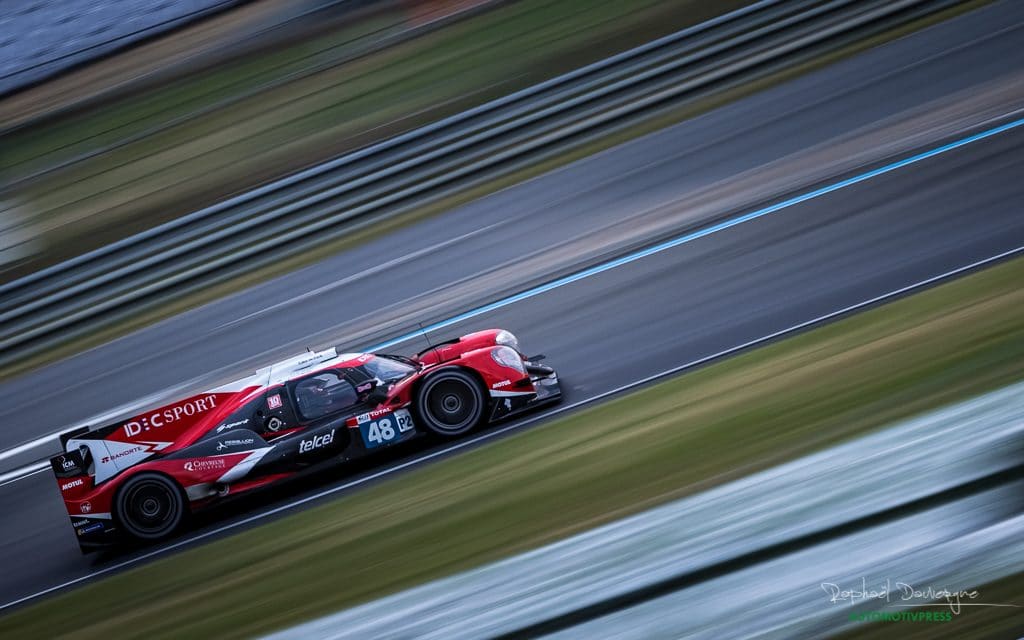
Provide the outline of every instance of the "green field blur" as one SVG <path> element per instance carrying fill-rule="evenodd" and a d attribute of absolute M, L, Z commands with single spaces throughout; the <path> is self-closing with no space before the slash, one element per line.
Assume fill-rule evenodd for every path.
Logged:
<path fill-rule="evenodd" d="M 328 42 L 301 43 L 268 59 L 255 57 L 231 85 L 222 84 L 232 69 L 211 69 L 214 81 L 203 75 L 187 78 L 181 92 L 198 96 L 184 103 L 203 115 L 189 118 L 187 111 L 172 117 L 160 95 L 135 97 L 110 109 L 78 114 L 64 126 L 29 128 L 17 136 L 0 139 L 16 153 L 0 157 L 12 176 L 33 165 L 35 155 L 54 165 L 64 161 L 69 148 L 85 153 L 111 136 L 130 140 L 145 126 L 183 119 L 158 135 L 144 138 L 31 182 L 13 194 L 21 214 L 34 221 L 40 253 L 3 274 L 6 280 L 164 222 L 182 213 L 325 158 L 407 130 L 735 8 L 748 2 L 701 3 L 697 0 L 675 3 L 562 3 L 522 0 L 474 15 L 407 42 L 350 60 L 351 48 L 374 32 L 371 24 L 352 26 L 352 33 L 327 35 Z M 0 379 L 8 379 L 315 261 L 595 153 L 700 114 L 758 91 L 981 6 L 992 0 L 972 0 L 728 89 L 699 97 L 571 149 L 371 225 L 354 228 L 342 238 L 197 292 L 161 301 L 125 320 L 0 368 Z M 262 135 L 233 108 L 202 112 L 202 107 L 224 97 L 225 85 L 236 91 L 265 85 L 270 88 L 242 101 L 269 118 L 299 118 L 287 126 L 317 121 L 297 139 L 249 148 L 249 137 Z M 310 51 L 331 51 L 340 61 L 313 75 L 277 85 Z M 91 195 L 49 209 L 50 198 L 65 199 L 66 188 L 84 189 L 102 199 L 126 197 L 125 204 L 90 205 Z M 177 158 L 195 145 L 221 140 L 229 144 L 178 162 Z M 439 92 L 456 94 L 428 108 L 416 102 Z M 324 114 L 350 110 L 351 119 L 323 121 Z M 437 67 L 418 75 L 401 71 L 430 63 Z M 312 155 L 301 149 L 317 140 L 328 142 Z M 223 152 L 227 154 L 223 167 L 205 164 Z M 124 171 L 128 181 L 101 182 Z M 292 100 L 307 89 L 315 101 Z M 186 172 L 166 185 L 167 173 Z M 326 94 L 339 102 L 323 106 Z M 330 83 L 340 94 L 324 93 Z M 276 124 L 265 133 L 275 136 Z"/>
<path fill-rule="evenodd" d="M 637 2 L 524 0 L 490 4 L 495 7 L 384 48 L 366 51 L 367 44 L 390 18 L 379 17 L 227 63 L 155 88 L 64 117 L 26 125 L 1 138 L 0 170 L 12 186 L 5 195 L 34 226 L 42 251 L 6 278 L 95 248 L 305 166 L 431 122 L 746 4 L 744 0 L 710 3 L 693 0 L 670 3 L 642 0 Z"/>
<path fill-rule="evenodd" d="M 373 485 L 323 505 L 90 584 L 8 615 L 3 630 L 12 637 L 58 637 L 72 629 L 75 637 L 245 637 L 263 633 L 548 543 L 627 515 L 738 478 L 941 405 L 961 400 L 1024 379 L 1024 258 L 1010 262 L 707 367 Z M 986 633 L 1007 630 L 1015 617 L 990 618 Z M 1020 600 L 1019 582 L 1003 581 L 1004 589 L 1017 589 L 1007 601 Z M 89 614 L 97 609 L 114 613 L 99 619 Z"/>

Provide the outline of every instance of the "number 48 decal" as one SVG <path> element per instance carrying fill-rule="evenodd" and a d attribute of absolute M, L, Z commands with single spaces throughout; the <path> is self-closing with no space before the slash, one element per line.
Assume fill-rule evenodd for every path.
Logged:
<path fill-rule="evenodd" d="M 369 422 L 365 422 L 359 425 L 368 448 L 373 448 L 400 438 L 403 433 L 414 430 L 412 419 L 408 411 L 403 409 Z"/>
<path fill-rule="evenodd" d="M 385 417 L 370 423 L 368 430 L 367 439 L 371 442 L 377 444 L 390 441 L 395 438 L 396 432 L 392 425 L 392 421 L 390 417 Z"/>

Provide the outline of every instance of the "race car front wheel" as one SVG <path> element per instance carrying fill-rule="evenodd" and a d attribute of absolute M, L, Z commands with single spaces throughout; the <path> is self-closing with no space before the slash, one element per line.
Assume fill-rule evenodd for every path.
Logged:
<path fill-rule="evenodd" d="M 118 493 L 115 506 L 117 520 L 127 533 L 136 538 L 146 540 L 155 540 L 168 536 L 178 528 L 184 519 L 186 510 L 182 493 L 178 486 L 168 477 L 154 473 L 141 473 L 129 479 Z"/>
<path fill-rule="evenodd" d="M 469 431 L 480 423 L 484 415 L 485 399 L 480 385 L 471 374 L 456 369 L 439 372 L 429 377 L 419 390 L 416 400 L 417 414 L 424 426 L 434 433 L 446 437 L 458 436 Z"/>

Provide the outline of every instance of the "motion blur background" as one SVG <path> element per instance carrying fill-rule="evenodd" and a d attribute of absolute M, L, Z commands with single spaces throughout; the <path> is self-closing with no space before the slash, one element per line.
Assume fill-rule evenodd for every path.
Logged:
<path fill-rule="evenodd" d="M 911 637 L 1018 638 L 1024 631 L 1021 491 L 1024 357 L 1024 154 L 1024 4 L 1010 0 L 630 0 L 0 0 L 0 394 L 1 567 L 0 636 L 299 637 Z M 156 548 L 81 558 L 46 463 L 61 430 L 118 416 L 229 379 L 310 345 L 418 351 L 418 322 L 444 337 L 493 325 L 514 330 L 528 351 L 545 352 L 566 382 L 564 406 L 480 435 L 470 446 L 399 452 L 375 469 L 351 469 L 241 505 Z M 878 613 L 931 612 L 936 620 L 878 621 Z M 940 590 L 979 593 L 955 612 Z M 898 582 L 934 592 L 902 601 Z M 890 587 L 885 598 L 855 593 Z"/>

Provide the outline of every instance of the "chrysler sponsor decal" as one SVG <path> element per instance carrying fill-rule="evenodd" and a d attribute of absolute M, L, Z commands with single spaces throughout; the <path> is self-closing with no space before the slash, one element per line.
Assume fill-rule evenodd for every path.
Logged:
<path fill-rule="evenodd" d="M 138 419 L 124 424 L 123 429 L 127 437 L 133 437 L 152 428 L 158 428 L 178 421 L 185 417 L 190 417 L 216 408 L 216 395 L 211 394 L 206 396 L 180 404 L 155 411 Z"/>
<path fill-rule="evenodd" d="M 222 469 L 226 467 L 226 461 L 222 458 L 211 458 L 209 459 L 201 459 L 189 461 L 184 463 L 183 468 L 188 471 L 195 472 Z"/>

